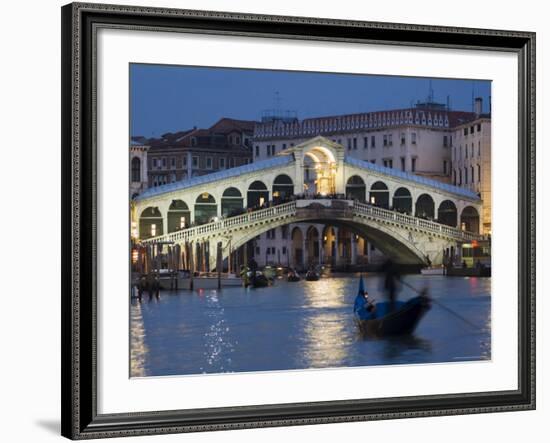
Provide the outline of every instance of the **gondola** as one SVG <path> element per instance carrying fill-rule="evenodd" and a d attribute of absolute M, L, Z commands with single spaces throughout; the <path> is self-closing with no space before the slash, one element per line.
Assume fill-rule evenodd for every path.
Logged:
<path fill-rule="evenodd" d="M 270 284 L 269 280 L 265 275 L 260 272 L 256 272 L 256 275 L 252 276 L 250 279 L 250 283 L 252 287 L 257 288 L 266 287 Z"/>
<path fill-rule="evenodd" d="M 297 282 L 301 280 L 300 276 L 299 275 L 296 271 L 292 270 L 290 270 L 287 275 L 287 281 L 290 282 Z"/>
<path fill-rule="evenodd" d="M 396 301 L 394 307 L 393 311 L 390 311 L 390 302 L 371 303 L 367 300 L 364 306 L 358 307 L 357 301 L 354 309 L 355 321 L 361 333 L 365 335 L 379 337 L 411 334 L 415 329 L 422 318 L 431 307 L 431 300 L 424 291 L 418 296 L 412 298 L 407 301 Z M 359 291 L 362 292 L 362 278 L 361 278 Z"/>
<path fill-rule="evenodd" d="M 306 281 L 317 281 L 320 279 L 320 275 L 314 270 L 308 270 L 305 277 Z"/>

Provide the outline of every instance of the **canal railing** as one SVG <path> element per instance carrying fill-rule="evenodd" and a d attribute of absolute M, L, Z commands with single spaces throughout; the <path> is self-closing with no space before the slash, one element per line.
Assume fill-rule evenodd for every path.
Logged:
<path fill-rule="evenodd" d="M 298 199 L 301 208 L 297 209 L 297 200 L 216 221 L 170 233 L 142 240 L 143 244 L 165 242 L 182 243 L 200 238 L 217 235 L 229 231 L 245 229 L 259 223 L 276 222 L 283 218 L 293 218 L 298 214 L 307 214 L 308 207 L 306 202 Z M 461 241 L 470 241 L 483 238 L 477 234 L 439 223 L 356 201 L 346 200 L 330 200 L 331 205 L 334 202 L 346 203 L 348 207 L 346 218 L 361 217 L 384 223 L 388 223 L 450 238 Z M 320 200 L 311 200 L 311 206 L 315 205 L 315 213 L 323 210 L 319 208 Z M 300 222 L 302 217 L 298 217 L 295 221 L 291 219 L 289 223 Z"/>

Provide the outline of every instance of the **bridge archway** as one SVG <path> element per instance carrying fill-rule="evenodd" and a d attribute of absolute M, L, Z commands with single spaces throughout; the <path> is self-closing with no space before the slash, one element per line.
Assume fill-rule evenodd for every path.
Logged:
<path fill-rule="evenodd" d="M 462 210 L 460 219 L 461 223 L 461 229 L 467 231 L 475 233 L 479 233 L 480 226 L 480 222 L 479 213 L 473 206 L 467 206 Z"/>
<path fill-rule="evenodd" d="M 410 240 L 394 232 L 390 226 L 384 226 L 369 222 L 367 224 L 360 222 L 341 219 L 332 219 L 312 218 L 287 221 L 281 221 L 278 226 L 297 223 L 321 223 L 330 225 L 333 229 L 325 230 L 325 236 L 327 237 L 325 254 L 332 258 L 333 263 L 337 264 L 342 261 L 345 254 L 344 246 L 345 238 L 341 233 L 350 232 L 363 238 L 396 263 L 409 264 L 425 264 L 426 255 L 415 246 Z M 299 268 L 304 267 L 306 263 L 304 259 L 307 258 L 304 252 L 304 235 L 300 227 L 296 226 L 291 233 L 291 240 L 290 262 L 292 266 Z M 273 223 L 268 226 L 262 225 L 256 229 L 246 231 L 242 237 L 232 242 L 233 247 L 237 248 L 274 227 Z"/>
<path fill-rule="evenodd" d="M 204 224 L 210 222 L 213 218 L 217 216 L 217 206 L 215 198 L 211 194 L 204 192 L 197 197 L 194 208 L 195 222 L 197 224 Z"/>
<path fill-rule="evenodd" d="M 329 145 L 321 145 L 314 142 L 310 146 L 306 146 L 303 150 L 303 158 L 302 163 L 304 171 L 304 193 L 313 195 L 315 194 L 326 195 L 335 193 L 336 185 L 336 151 Z"/>
<path fill-rule="evenodd" d="M 369 196 L 369 202 L 374 205 L 380 207 L 385 208 L 385 209 L 389 208 L 389 191 L 387 185 L 381 181 L 377 181 L 371 186 Z"/>
<path fill-rule="evenodd" d="M 223 193 L 221 200 L 221 213 L 223 217 L 227 217 L 237 215 L 243 211 L 243 198 L 241 192 L 237 188 L 233 187 L 228 187 Z"/>
<path fill-rule="evenodd" d="M 393 197 L 393 201 L 392 203 L 393 209 L 399 212 L 408 214 L 412 214 L 412 196 L 410 192 L 407 188 L 403 187 L 399 187 L 395 192 Z"/>
<path fill-rule="evenodd" d="M 439 205 L 438 212 L 438 222 L 449 226 L 456 227 L 457 225 L 457 208 L 455 204 L 450 200 L 445 200 Z"/>
<path fill-rule="evenodd" d="M 139 234 L 141 239 L 146 239 L 158 236 L 163 234 L 163 219 L 162 215 L 160 211 L 157 207 L 147 207 L 141 212 L 139 220 Z"/>
<path fill-rule="evenodd" d="M 250 184 L 247 193 L 247 207 L 250 208 L 257 207 L 261 206 L 269 201 L 269 192 L 267 186 L 261 180 L 256 180 Z"/>
<path fill-rule="evenodd" d="M 304 248 L 303 250 L 304 243 L 304 239 L 302 231 L 299 227 L 294 227 L 291 234 L 292 243 L 291 252 L 292 265 L 295 267 L 303 267 L 305 263 L 304 260 Z"/>
<path fill-rule="evenodd" d="M 430 195 L 426 194 L 421 194 L 417 199 L 415 205 L 415 216 L 426 219 L 435 219 L 435 204 L 433 199 Z"/>
<path fill-rule="evenodd" d="M 272 192 L 273 200 L 275 204 L 279 202 L 287 199 L 294 194 L 294 184 L 292 180 L 288 175 L 284 174 L 279 174 L 274 180 L 272 187 Z"/>
<path fill-rule="evenodd" d="M 364 181 L 359 175 L 354 175 L 347 180 L 346 187 L 346 198 L 363 202 L 366 200 L 366 186 Z"/>
<path fill-rule="evenodd" d="M 312 225 L 307 228 L 306 234 L 306 238 L 307 260 L 307 264 L 310 265 L 319 263 L 321 251 L 319 245 L 320 235 L 318 230 L 316 226 Z"/>
<path fill-rule="evenodd" d="M 191 219 L 190 212 L 187 204 L 182 200 L 173 200 L 168 210 L 167 217 L 168 227 L 168 232 L 175 232 L 190 226 Z"/>

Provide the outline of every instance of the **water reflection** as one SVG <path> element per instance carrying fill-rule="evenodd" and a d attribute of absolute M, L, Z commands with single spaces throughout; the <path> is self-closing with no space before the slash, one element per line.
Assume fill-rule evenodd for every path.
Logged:
<path fill-rule="evenodd" d="M 234 351 L 234 347 L 228 336 L 230 329 L 225 317 L 225 311 L 223 307 L 220 303 L 218 291 L 214 290 L 207 292 L 205 296 L 206 304 L 206 316 L 209 324 L 206 332 L 204 336 L 205 342 L 205 352 L 204 352 L 206 367 L 200 367 L 201 372 L 212 372 L 212 368 L 218 369 L 221 372 L 227 372 L 231 370 L 231 355 Z"/>
<path fill-rule="evenodd" d="M 341 278 L 324 278 L 317 282 L 289 283 L 277 280 L 275 287 L 257 289 L 231 288 L 201 292 L 179 291 L 162 293 L 160 298 L 131 304 L 131 376 L 166 375 L 276 370 L 463 361 L 491 358 L 491 314 L 490 279 L 467 279 L 436 276 L 406 276 L 408 284 L 420 288 L 430 285 L 432 297 L 466 318 L 477 327 L 473 328 L 435 304 L 422 320 L 413 336 L 385 339 L 361 338 L 353 321 L 352 308 L 357 289 L 357 277 L 348 276 Z M 382 300 L 379 275 L 368 275 L 365 279 L 367 289 L 374 298 Z M 404 287 L 398 297 L 405 300 L 416 294 Z"/>
<path fill-rule="evenodd" d="M 142 377 L 146 375 L 145 370 L 145 364 L 148 352 L 145 342 L 145 330 L 143 320 L 141 305 L 137 300 L 133 300 L 132 305 L 130 321 L 130 377 Z"/>
<path fill-rule="evenodd" d="M 349 351 L 350 333 L 347 322 L 342 321 L 342 310 L 347 310 L 348 306 L 345 302 L 345 285 L 343 280 L 337 279 L 323 279 L 322 282 L 299 282 L 303 285 L 304 299 L 303 306 L 304 310 L 303 333 L 303 346 L 300 350 L 303 355 L 304 366 L 314 368 L 338 366 L 347 359 Z"/>

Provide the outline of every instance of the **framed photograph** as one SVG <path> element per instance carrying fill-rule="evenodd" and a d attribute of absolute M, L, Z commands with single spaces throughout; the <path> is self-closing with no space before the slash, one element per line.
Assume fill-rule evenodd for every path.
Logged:
<path fill-rule="evenodd" d="M 535 34 L 526 32 L 122 6 L 72 3 L 62 9 L 62 435 L 78 439 L 535 409 Z"/>

